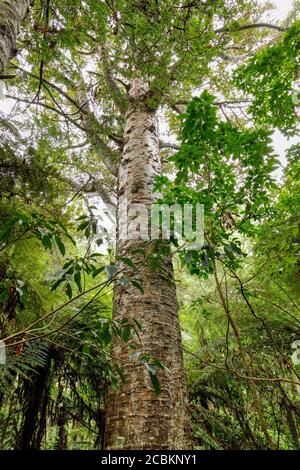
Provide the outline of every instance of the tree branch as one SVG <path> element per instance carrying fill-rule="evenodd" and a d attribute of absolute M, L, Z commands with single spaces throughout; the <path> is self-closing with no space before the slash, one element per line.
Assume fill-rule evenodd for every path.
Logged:
<path fill-rule="evenodd" d="M 16 75 L 14 74 L 1 74 L 0 72 L 0 80 L 4 80 L 16 78 Z"/>
<path fill-rule="evenodd" d="M 91 193 L 95 193 L 102 199 L 104 203 L 110 205 L 114 207 L 117 206 L 115 202 L 104 186 L 102 181 L 93 177 L 83 185 L 79 182 L 67 176 L 63 175 L 60 175 L 56 177 L 61 181 L 68 184 L 70 186 L 75 190 L 79 192 Z"/>
<path fill-rule="evenodd" d="M 212 103 L 216 106 L 219 106 L 237 104 L 237 105 L 243 103 L 251 103 L 252 101 L 253 100 L 241 99 L 239 100 L 231 100 L 219 101 L 215 101 Z"/>
<path fill-rule="evenodd" d="M 40 101 L 30 100 L 22 98 L 7 94 L 3 95 L 8 99 L 12 99 L 18 102 L 28 103 L 30 105 L 37 105 L 54 112 L 62 116 L 67 120 L 69 121 L 75 126 L 84 132 L 87 130 L 76 121 L 69 117 L 69 115 L 60 110 Z"/>
<path fill-rule="evenodd" d="M 37 104 L 48 109 L 56 112 L 66 118 L 74 125 L 87 134 L 93 147 L 95 148 L 97 152 L 101 152 L 102 159 L 105 166 L 109 171 L 111 173 L 115 176 L 117 175 L 117 168 L 114 162 L 116 159 L 115 153 L 109 147 L 99 136 L 101 132 L 105 134 L 118 145 L 122 145 L 123 140 L 114 135 L 107 133 L 107 130 L 98 122 L 90 108 L 86 94 L 81 91 L 78 92 L 77 99 L 71 97 L 60 87 L 44 78 L 43 79 L 43 83 L 53 100 L 53 97 L 46 86 L 47 85 L 51 87 L 64 97 L 72 105 L 76 108 L 78 113 L 80 113 L 83 126 L 81 126 L 78 122 L 74 120 L 66 113 L 65 113 L 60 109 L 55 108 L 40 102 L 33 102 L 32 104 Z M 18 66 L 13 67 L 17 69 L 38 80 L 40 80 L 38 76 L 29 72 Z M 20 99 L 16 97 L 12 97 L 17 100 L 27 102 L 31 104 L 31 102 Z"/>
<path fill-rule="evenodd" d="M 43 79 L 43 83 L 44 83 L 51 87 L 59 93 L 64 97 L 81 112 L 84 112 L 83 108 L 76 100 L 71 97 L 60 87 L 44 78 Z M 27 75 L 31 77 L 39 80 L 39 77 L 36 75 L 16 65 L 12 66 L 18 70 L 19 70 Z"/>
<path fill-rule="evenodd" d="M 88 115 L 83 115 L 83 122 L 84 126 L 80 125 L 77 121 L 73 119 L 67 114 L 60 110 L 40 101 L 36 102 L 6 94 L 5 97 L 20 102 L 28 103 L 30 105 L 37 105 L 54 112 L 60 115 L 70 122 L 75 126 L 82 131 L 86 133 L 91 143 L 94 148 L 100 155 L 105 166 L 112 175 L 117 176 L 117 167 L 115 163 L 117 159 L 117 152 L 114 152 L 99 136 L 100 131 L 101 133 L 100 125 L 92 113 Z"/>

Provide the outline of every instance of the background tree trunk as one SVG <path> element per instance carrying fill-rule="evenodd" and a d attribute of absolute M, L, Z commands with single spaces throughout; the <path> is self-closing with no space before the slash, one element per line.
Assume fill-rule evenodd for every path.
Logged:
<path fill-rule="evenodd" d="M 148 256 L 153 248 L 153 242 L 146 243 L 141 240 L 121 240 L 118 234 L 117 255 L 130 258 L 139 267 L 138 271 L 144 294 L 131 284 L 124 286 L 116 285 L 114 295 L 114 319 L 136 318 L 142 325 L 143 329 L 140 346 L 142 351 L 160 360 L 169 368 L 170 372 L 159 369 L 157 373 L 161 389 L 160 395 L 155 395 L 151 383 L 149 373 L 138 358 L 132 359 L 128 345 L 114 337 L 112 349 L 113 361 L 119 361 L 126 378 L 126 383 L 121 385 L 120 390 L 109 389 L 108 396 L 105 441 L 106 449 L 190 449 L 189 428 L 186 407 L 186 394 L 178 310 L 171 257 L 166 254 L 162 261 L 163 267 L 159 270 L 153 270 L 148 266 L 143 253 L 134 251 L 138 248 L 145 247 Z M 153 191 L 154 178 L 161 173 L 161 167 L 157 129 L 157 119 L 155 111 L 148 109 L 145 103 L 146 91 L 141 83 L 136 81 L 131 86 L 130 95 L 131 103 L 126 115 L 125 142 L 123 154 L 119 170 L 118 197 L 126 197 L 129 208 L 131 204 L 144 204 L 149 208 L 158 196 Z M 137 272 L 126 266 L 122 266 L 127 275 L 137 277 Z M 120 218 L 121 207 L 117 214 Z"/>
<path fill-rule="evenodd" d="M 26 17 L 29 7 L 33 2 L 33 0 L 0 0 L 0 74 L 4 72 L 6 66 L 11 58 L 15 55 L 16 39 L 20 26 L 21 21 Z"/>

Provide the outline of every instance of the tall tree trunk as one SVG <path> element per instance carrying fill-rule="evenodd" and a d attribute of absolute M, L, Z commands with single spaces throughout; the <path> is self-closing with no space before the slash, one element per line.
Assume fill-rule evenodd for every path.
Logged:
<path fill-rule="evenodd" d="M 26 17 L 29 7 L 33 2 L 33 0 L 0 0 L 0 74 L 4 72 L 6 66 L 11 58 L 15 55 L 16 39 L 20 26 L 21 21 Z"/>
<path fill-rule="evenodd" d="M 138 272 L 144 292 L 141 292 L 130 283 L 125 286 L 115 285 L 113 319 L 118 320 L 135 317 L 142 325 L 143 329 L 140 346 L 142 351 L 160 360 L 169 368 L 170 372 L 159 369 L 157 373 L 161 389 L 160 395 L 155 395 L 148 372 L 139 359 L 130 357 L 130 350 L 127 344 L 114 337 L 112 348 L 112 359 L 119 361 L 126 378 L 126 383 L 122 384 L 118 391 L 110 389 L 108 393 L 105 438 L 105 448 L 110 449 L 190 449 L 189 426 L 186 408 L 186 395 L 180 330 L 178 316 L 178 310 L 171 258 L 167 253 L 162 260 L 162 270 L 152 270 L 145 260 L 153 248 L 153 242 L 145 242 L 141 240 L 121 239 L 119 233 L 117 239 L 117 256 L 131 258 L 138 268 Z M 157 197 L 153 191 L 154 178 L 161 173 L 156 112 L 148 109 L 145 103 L 146 93 L 142 84 L 137 80 L 132 83 L 130 94 L 131 103 L 126 114 L 125 143 L 119 170 L 118 189 L 119 204 L 118 218 L 123 216 L 119 198 L 127 198 L 128 209 L 131 204 L 144 204 L 149 208 Z M 136 271 L 131 271 L 128 266 L 122 266 L 127 275 L 137 276 Z M 136 248 L 145 248 L 146 256 L 140 251 Z"/>

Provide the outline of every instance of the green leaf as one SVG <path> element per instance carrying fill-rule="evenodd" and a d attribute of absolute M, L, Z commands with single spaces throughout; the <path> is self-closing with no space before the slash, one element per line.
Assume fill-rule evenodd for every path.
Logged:
<path fill-rule="evenodd" d="M 90 354 L 90 350 L 88 346 L 88 345 L 85 344 L 82 349 L 82 353 L 90 357 L 92 357 Z"/>
<path fill-rule="evenodd" d="M 65 270 L 66 269 L 74 263 L 74 260 L 72 259 L 68 261 L 63 265 L 63 269 Z"/>
<path fill-rule="evenodd" d="M 127 257 L 119 257 L 118 259 L 125 264 L 130 267 L 134 268 L 135 266 L 135 265 L 131 259 Z"/>
<path fill-rule="evenodd" d="M 101 266 L 103 267 L 98 268 L 93 271 L 92 277 L 94 278 L 99 274 L 104 271 L 106 267 L 105 266 Z"/>
<path fill-rule="evenodd" d="M 65 279 L 63 277 L 55 281 L 51 288 L 51 292 L 52 291 L 56 290 L 59 285 L 63 282 L 64 282 Z"/>
<path fill-rule="evenodd" d="M 95 222 L 93 222 L 92 225 L 93 234 L 96 234 L 97 232 L 97 223 Z"/>
<path fill-rule="evenodd" d="M 122 327 L 121 333 L 121 337 L 123 341 L 127 343 L 129 340 L 131 336 L 131 330 L 130 325 L 125 325 L 127 326 Z"/>
<path fill-rule="evenodd" d="M 42 243 L 45 248 L 51 249 L 52 247 L 52 236 L 51 234 L 47 234 L 45 235 L 44 235 L 42 239 Z"/>
<path fill-rule="evenodd" d="M 160 386 L 156 373 L 154 374 L 153 375 L 150 371 L 149 373 L 152 384 L 154 390 L 156 395 L 158 396 L 160 394 L 161 390 Z"/>
<path fill-rule="evenodd" d="M 126 383 L 126 378 L 121 367 L 120 366 L 116 364 L 115 366 L 118 373 L 123 383 Z"/>
<path fill-rule="evenodd" d="M 89 238 L 91 233 L 90 228 L 90 226 L 89 226 L 85 229 L 84 234 L 87 239 Z"/>
<path fill-rule="evenodd" d="M 80 226 L 77 227 L 77 231 L 82 231 L 86 229 L 86 227 L 88 227 L 90 223 L 88 219 L 87 221 L 85 221 L 78 225 Z"/>
<path fill-rule="evenodd" d="M 131 282 L 134 286 L 140 290 L 143 295 L 144 293 L 144 291 L 142 287 L 140 282 L 136 280 L 131 280 Z"/>
<path fill-rule="evenodd" d="M 78 288 L 79 292 L 82 292 L 81 278 L 81 274 L 80 271 L 76 271 L 74 275 L 74 280 Z"/>
<path fill-rule="evenodd" d="M 101 330 L 101 335 L 100 333 L 101 340 L 104 346 L 108 345 L 111 341 L 111 335 L 109 325 L 108 323 L 104 325 Z"/>
<path fill-rule="evenodd" d="M 5 289 L 0 295 L 0 303 L 3 303 L 7 301 L 9 297 L 9 294 L 7 289 Z"/>

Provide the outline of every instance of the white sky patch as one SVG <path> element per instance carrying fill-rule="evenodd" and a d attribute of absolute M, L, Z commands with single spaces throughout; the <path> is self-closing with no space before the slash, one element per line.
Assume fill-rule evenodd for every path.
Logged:
<path fill-rule="evenodd" d="M 273 146 L 275 152 L 279 157 L 280 162 L 282 166 L 275 171 L 275 175 L 277 180 L 281 179 L 283 174 L 283 170 L 287 162 L 286 157 L 286 150 L 292 146 L 293 145 L 299 143 L 299 137 L 297 136 L 290 138 L 285 137 L 279 130 L 275 130 L 275 131 L 272 136 Z"/>
<path fill-rule="evenodd" d="M 4 112 L 3 113 L 8 115 L 11 111 L 13 107 L 14 103 L 14 100 L 9 100 L 5 98 L 3 98 L 3 96 L 5 93 L 5 86 L 2 86 L 2 93 L 4 94 L 1 94 L 1 89 L 0 92 L 0 112 Z"/>

